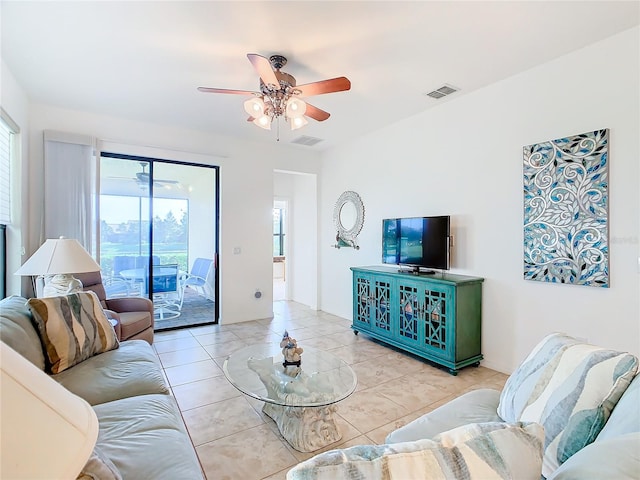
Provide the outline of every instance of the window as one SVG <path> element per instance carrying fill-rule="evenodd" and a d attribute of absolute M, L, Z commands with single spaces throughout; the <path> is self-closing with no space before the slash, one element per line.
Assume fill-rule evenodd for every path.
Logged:
<path fill-rule="evenodd" d="M 284 233 L 285 217 L 285 209 L 281 208 L 274 208 L 273 211 L 273 240 L 273 257 L 281 256 L 285 255 L 284 243 L 285 231 Z"/>
<path fill-rule="evenodd" d="M 12 158 L 15 153 L 14 148 L 15 134 L 19 132 L 19 128 L 9 117 L 4 110 L 0 109 L 0 298 L 4 298 L 6 294 L 7 256 L 7 225 L 11 225 L 11 197 L 12 193 L 11 176 L 11 168 Z"/>
<path fill-rule="evenodd" d="M 11 223 L 11 150 L 12 138 L 15 132 L 4 120 L 0 122 L 0 224 L 7 225 Z"/>
<path fill-rule="evenodd" d="M 145 255 L 149 250 L 149 197 L 102 194 L 100 198 L 100 253 L 100 264 L 103 271 L 112 273 L 114 257 L 125 255 L 132 256 Z M 188 271 L 188 255 L 189 203 L 188 199 L 153 197 L 153 209 L 154 253 L 162 264 L 178 264 L 181 270 Z"/>

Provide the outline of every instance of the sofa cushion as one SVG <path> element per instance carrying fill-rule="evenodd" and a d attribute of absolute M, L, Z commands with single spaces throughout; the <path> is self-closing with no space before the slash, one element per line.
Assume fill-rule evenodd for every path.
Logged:
<path fill-rule="evenodd" d="M 150 394 L 164 394 L 169 393 L 158 358 L 153 349 L 146 341 L 138 340 L 132 340 L 121 343 L 119 348 L 95 356 L 53 377 L 56 380 L 69 390 L 94 405 L 132 396 Z"/>
<path fill-rule="evenodd" d="M 511 478 L 539 480 L 542 460 L 543 429 L 539 424 L 509 424 L 495 422 L 480 424 L 471 424 L 443 433 L 432 440 L 422 440 L 394 444 L 358 446 L 340 450 L 334 450 L 320 454 L 297 465 L 287 473 L 287 480 L 338 479 L 420 479 L 441 480 L 455 478 L 460 480 L 471 479 L 485 480 Z"/>
<path fill-rule="evenodd" d="M 489 389 L 478 389 L 467 393 L 430 412 L 389 434 L 386 439 L 385 443 L 393 443 L 429 439 L 443 432 L 471 423 L 498 422 L 502 421 L 496 412 L 500 397 L 500 392 Z"/>
<path fill-rule="evenodd" d="M 603 440 L 598 440 L 578 452 L 570 458 L 551 475 L 547 480 L 582 480 L 587 479 L 610 480 L 637 479 L 640 472 L 640 432 L 634 432 Z"/>
<path fill-rule="evenodd" d="M 166 480 L 187 479 L 192 480 L 203 479 L 203 475 L 176 403 L 172 395 L 143 395 L 102 404 L 94 407 L 99 420 L 99 435 L 97 445 L 115 465 L 125 479 L 143 479 Z"/>
<path fill-rule="evenodd" d="M 118 347 L 118 342 L 113 328 L 108 320 L 96 295 L 92 292 L 81 292 L 62 296 L 43 298 L 30 298 L 27 303 L 31 311 L 45 349 L 48 370 L 52 373 L 59 373 L 85 360 L 98 353 L 104 352 Z"/>
<path fill-rule="evenodd" d="M 122 476 L 113 463 L 98 447 L 95 447 L 89 459 L 77 477 L 77 480 L 122 480 Z"/>
<path fill-rule="evenodd" d="M 636 375 L 630 385 L 619 400 L 604 427 L 598 436 L 596 440 L 598 442 L 621 435 L 634 432 L 640 432 L 640 375 Z"/>
<path fill-rule="evenodd" d="M 565 335 L 555 333 L 544 338 L 507 380 L 500 399 L 498 414 L 507 422 L 523 421 L 541 423 L 545 429 L 545 451 L 542 474 L 547 477 L 572 455 L 595 440 L 607 421 L 611 412 L 637 371 L 638 359 L 632 355 L 585 344 Z"/>
<path fill-rule="evenodd" d="M 45 370 L 45 359 L 39 335 L 32 321 L 31 314 L 27 305 L 27 299 L 17 296 L 11 296 L 0 301 L 0 337 L 3 342 L 19 353 L 41 370 Z"/>

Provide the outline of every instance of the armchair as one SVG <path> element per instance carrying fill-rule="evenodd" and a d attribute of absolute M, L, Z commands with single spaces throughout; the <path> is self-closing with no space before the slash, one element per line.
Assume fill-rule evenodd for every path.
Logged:
<path fill-rule="evenodd" d="M 89 272 L 91 273 L 75 274 L 75 277 L 82 282 L 84 290 L 90 290 L 96 293 L 104 309 L 108 310 L 109 315 L 119 321 L 121 330 L 121 340 L 141 339 L 146 340 L 149 344 L 153 344 L 154 328 L 154 308 L 153 304 L 149 299 L 140 297 L 130 297 L 114 298 L 108 299 L 105 290 L 100 272 Z"/>

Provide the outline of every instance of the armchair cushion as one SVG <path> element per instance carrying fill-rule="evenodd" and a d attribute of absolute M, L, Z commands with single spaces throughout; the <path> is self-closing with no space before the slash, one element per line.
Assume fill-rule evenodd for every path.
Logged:
<path fill-rule="evenodd" d="M 545 429 L 545 449 L 542 474 L 547 478 L 564 462 L 574 454 L 594 441 L 604 426 L 614 407 L 635 375 L 639 362 L 635 356 L 586 344 L 562 334 L 555 333 L 544 338 L 509 378 L 502 392 L 497 413 L 507 422 L 523 421 L 541 423 Z"/>
<path fill-rule="evenodd" d="M 134 338 L 143 338 L 147 340 L 151 343 L 153 338 L 154 320 L 154 305 L 149 299 L 140 297 L 131 297 L 127 298 L 105 299 L 105 305 L 108 309 L 117 313 L 120 324 L 120 329 L 121 339 L 126 340 Z M 147 332 L 148 335 L 139 336 L 143 332 Z"/>
<path fill-rule="evenodd" d="M 81 292 L 62 296 L 43 298 L 34 298 L 27 300 L 39 333 L 46 354 L 47 368 L 51 373 L 59 373 L 97 354 L 117 348 L 119 344 L 114 330 L 104 312 L 96 294 L 92 292 Z"/>

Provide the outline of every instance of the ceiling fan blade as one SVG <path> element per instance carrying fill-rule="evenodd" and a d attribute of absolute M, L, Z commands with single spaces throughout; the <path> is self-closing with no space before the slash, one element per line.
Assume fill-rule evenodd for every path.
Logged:
<path fill-rule="evenodd" d="M 330 114 L 327 112 L 307 103 L 306 108 L 305 115 L 318 121 L 323 121 L 329 118 Z"/>
<path fill-rule="evenodd" d="M 280 88 L 280 84 L 272 68 L 271 63 L 267 58 L 257 54 L 247 54 L 248 59 L 252 64 L 254 68 L 257 72 L 265 85 L 270 86 L 270 85 L 277 90 L 281 89 Z"/>
<path fill-rule="evenodd" d="M 197 90 L 201 92 L 208 93 L 220 93 L 227 94 L 248 95 L 252 95 L 258 92 L 241 90 L 223 89 L 218 88 L 202 87 L 198 87 Z"/>
<path fill-rule="evenodd" d="M 176 180 L 168 180 L 158 179 L 153 181 L 155 182 L 153 183 L 164 184 L 179 184 L 180 182 Z"/>
<path fill-rule="evenodd" d="M 349 90 L 351 87 L 351 82 L 345 77 L 339 77 L 335 78 L 311 83 L 296 86 L 295 89 L 301 91 L 301 96 L 310 96 L 330 93 Z"/>

